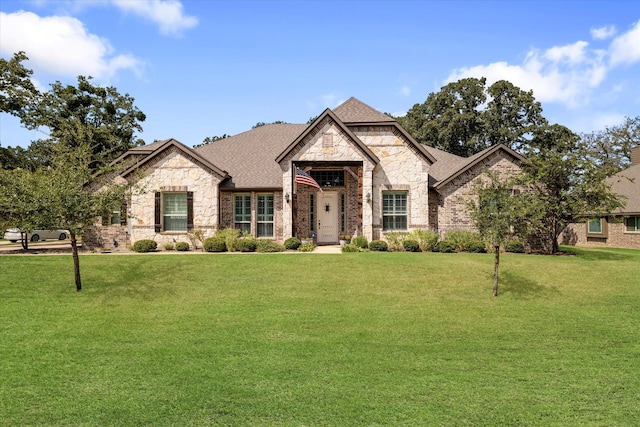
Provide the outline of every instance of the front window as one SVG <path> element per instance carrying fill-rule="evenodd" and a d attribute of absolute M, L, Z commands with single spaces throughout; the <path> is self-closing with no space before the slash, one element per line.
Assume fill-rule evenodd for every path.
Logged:
<path fill-rule="evenodd" d="M 183 193 L 163 193 L 163 227 L 165 231 L 187 231 L 187 192 Z"/>
<path fill-rule="evenodd" d="M 344 187 L 345 183 L 344 174 L 344 170 L 311 170 L 310 175 L 320 186 L 329 187 Z"/>
<path fill-rule="evenodd" d="M 597 234 L 602 234 L 602 222 L 601 218 L 596 218 L 592 219 L 588 219 L 588 233 Z"/>
<path fill-rule="evenodd" d="M 234 223 L 234 228 L 242 231 L 251 232 L 251 196 L 248 194 L 239 194 L 235 196 Z"/>
<path fill-rule="evenodd" d="M 625 222 L 626 226 L 626 231 L 629 232 L 640 232 L 640 216 L 635 216 L 637 217 L 630 217 L 626 218 Z"/>
<path fill-rule="evenodd" d="M 259 194 L 257 197 L 257 237 L 274 237 L 274 198 L 273 194 Z"/>
<path fill-rule="evenodd" d="M 383 221 L 383 230 L 407 230 L 407 192 L 385 192 L 382 197 Z"/>

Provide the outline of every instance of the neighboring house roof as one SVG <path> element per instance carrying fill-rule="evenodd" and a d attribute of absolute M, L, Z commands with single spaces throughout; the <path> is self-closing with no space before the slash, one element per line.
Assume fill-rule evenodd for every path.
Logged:
<path fill-rule="evenodd" d="M 329 118 L 354 142 L 355 146 L 375 164 L 376 164 L 380 161 L 375 154 L 347 127 L 331 109 L 327 109 L 317 118 L 294 140 L 274 159 L 278 163 L 290 154 L 300 148 L 300 144 L 307 136 L 310 133 L 326 119 Z"/>
<path fill-rule="evenodd" d="M 626 206 L 613 212 L 613 213 L 632 215 L 636 215 L 640 214 L 640 164 L 637 164 L 626 169 L 607 179 L 607 183 L 611 185 L 611 191 L 626 197 Z"/>
<path fill-rule="evenodd" d="M 134 172 L 149 164 L 168 149 L 174 148 L 181 152 L 185 157 L 189 158 L 195 163 L 212 173 L 216 174 L 222 179 L 228 178 L 228 173 L 215 165 L 187 146 L 172 138 L 162 141 L 158 141 L 147 146 L 133 148 L 131 151 L 142 152 L 146 154 L 150 149 L 151 151 L 147 156 L 132 165 L 120 175 L 126 178 Z M 143 147 L 148 149 L 142 150 Z"/>
<path fill-rule="evenodd" d="M 525 160 L 524 157 L 503 144 L 500 144 L 486 149 L 470 157 L 466 158 L 460 157 L 431 147 L 427 147 L 428 151 L 437 158 L 437 162 L 431 167 L 429 174 L 436 180 L 432 184 L 436 190 L 440 189 L 461 174 L 477 165 L 485 159 L 498 152 L 503 151 L 517 160 L 521 162 Z"/>
<path fill-rule="evenodd" d="M 279 166 L 274 160 L 291 141 L 295 140 L 297 136 L 307 128 L 307 124 L 266 124 L 246 132 L 195 148 L 194 150 L 205 158 L 228 171 L 231 178 L 222 184 L 221 187 L 234 188 L 282 188 L 282 171 Z"/>

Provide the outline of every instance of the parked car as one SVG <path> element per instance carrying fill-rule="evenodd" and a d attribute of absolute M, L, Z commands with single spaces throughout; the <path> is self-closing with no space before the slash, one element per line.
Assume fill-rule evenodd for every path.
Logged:
<path fill-rule="evenodd" d="M 36 242 L 40 240 L 54 239 L 59 240 L 63 240 L 67 239 L 69 235 L 69 230 L 57 229 L 55 230 L 35 230 L 31 233 L 27 233 L 27 239 L 32 242 Z M 5 239 L 15 243 L 16 242 L 21 240 L 21 233 L 19 229 L 13 228 L 5 231 L 4 236 Z"/>

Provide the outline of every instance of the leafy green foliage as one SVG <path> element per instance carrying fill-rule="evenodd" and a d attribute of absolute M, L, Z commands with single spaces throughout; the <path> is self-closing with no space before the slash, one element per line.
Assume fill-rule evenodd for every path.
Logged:
<path fill-rule="evenodd" d="M 506 241 L 504 245 L 504 248 L 506 252 L 517 253 L 524 253 L 525 250 L 524 245 L 521 241 L 513 239 Z"/>
<path fill-rule="evenodd" d="M 418 242 L 421 251 L 425 252 L 432 251 L 439 239 L 439 235 L 437 232 L 430 230 L 416 229 L 411 232 L 407 237 Z"/>
<path fill-rule="evenodd" d="M 285 251 L 285 247 L 273 241 L 264 239 L 257 239 L 257 246 L 256 251 L 262 253 L 269 253 L 280 252 Z"/>
<path fill-rule="evenodd" d="M 210 237 L 204 240 L 203 245 L 205 251 L 210 252 L 226 252 L 227 248 L 225 238 L 221 236 L 213 236 L 215 237 Z"/>
<path fill-rule="evenodd" d="M 358 247 L 363 249 L 367 249 L 368 247 L 368 239 L 363 235 L 357 235 L 352 238 L 351 243 L 352 244 Z"/>
<path fill-rule="evenodd" d="M 455 244 L 452 242 L 448 240 L 442 240 L 438 242 L 434 248 L 434 252 L 448 253 L 452 253 L 456 252 Z"/>
<path fill-rule="evenodd" d="M 406 232 L 385 232 L 385 238 L 388 242 L 389 250 L 394 251 L 400 251 L 404 250 L 402 245 L 402 241 L 410 234 Z"/>
<path fill-rule="evenodd" d="M 226 228 L 217 231 L 215 236 L 225 241 L 226 249 L 230 252 L 236 251 L 237 247 L 237 242 L 242 234 L 241 230 L 230 228 Z"/>
<path fill-rule="evenodd" d="M 290 237 L 286 239 L 284 243 L 284 247 L 289 250 L 297 250 L 301 244 L 301 240 L 295 237 Z"/>
<path fill-rule="evenodd" d="M 424 104 L 415 104 L 404 117 L 397 118 L 401 125 L 418 141 L 457 155 L 468 157 L 493 145 L 501 143 L 515 149 L 525 144 L 532 131 L 538 126 L 546 124 L 546 120 L 542 116 L 542 105 L 534 99 L 532 91 L 525 92 L 505 80 L 499 81 L 486 88 L 486 78 L 466 78 L 443 86 L 439 92 L 429 94 Z"/>
<path fill-rule="evenodd" d="M 299 246 L 297 250 L 301 252 L 311 252 L 316 249 L 316 245 L 310 242 L 306 242 L 308 243 L 303 243 Z"/>
<path fill-rule="evenodd" d="M 405 238 L 402 242 L 403 247 L 405 251 L 410 252 L 419 252 L 420 250 L 420 246 L 418 242 L 417 241 L 410 238 Z"/>
<path fill-rule="evenodd" d="M 241 252 L 255 252 L 257 248 L 257 242 L 255 238 L 251 237 L 245 237 L 238 239 L 236 243 L 236 249 Z"/>
<path fill-rule="evenodd" d="M 135 242 L 134 243 L 132 249 L 136 252 L 146 253 L 147 252 L 152 252 L 156 250 L 157 248 L 157 242 L 153 240 L 147 239 L 142 239 Z"/>
<path fill-rule="evenodd" d="M 185 242 L 178 242 L 177 244 L 176 242 L 175 249 L 178 251 L 189 251 L 190 245 L 189 247 L 189 243 Z"/>
<path fill-rule="evenodd" d="M 348 243 L 346 244 L 341 246 L 341 252 L 349 253 L 352 252 L 363 252 L 364 250 L 360 247 L 352 243 Z"/>
<path fill-rule="evenodd" d="M 625 117 L 623 123 L 587 134 L 581 134 L 580 139 L 580 143 L 581 149 L 585 152 L 585 156 L 605 170 L 607 175 L 611 175 L 616 173 L 631 166 L 631 148 L 640 145 L 640 115 L 634 118 Z"/>
<path fill-rule="evenodd" d="M 163 246 L 166 251 L 171 251 L 176 249 L 174 243 L 170 242 L 166 243 Z"/>
<path fill-rule="evenodd" d="M 388 249 L 388 243 L 382 240 L 372 240 L 369 244 L 369 248 L 371 251 L 375 251 L 386 252 Z"/>

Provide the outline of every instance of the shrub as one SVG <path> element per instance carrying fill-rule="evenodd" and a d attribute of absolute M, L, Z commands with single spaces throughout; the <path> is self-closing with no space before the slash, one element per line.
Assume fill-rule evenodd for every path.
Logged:
<path fill-rule="evenodd" d="M 227 249 L 226 244 L 224 238 L 220 237 L 210 237 L 205 239 L 203 243 L 204 250 L 208 252 L 225 252 Z"/>
<path fill-rule="evenodd" d="M 284 247 L 287 249 L 292 250 L 297 250 L 301 244 L 301 242 L 298 238 L 294 237 L 289 237 L 291 238 L 286 239 L 284 243 Z"/>
<path fill-rule="evenodd" d="M 453 230 L 446 234 L 444 241 L 445 240 L 451 243 L 454 247 L 455 251 L 460 252 L 468 252 L 470 247 L 478 245 L 474 242 L 482 241 L 479 233 L 466 230 Z"/>
<path fill-rule="evenodd" d="M 360 235 L 353 237 L 351 241 L 351 244 L 355 245 L 360 248 L 365 249 L 369 248 L 368 247 L 368 242 L 367 238 L 363 235 Z"/>
<path fill-rule="evenodd" d="M 524 248 L 524 244 L 521 242 L 517 240 L 510 240 L 505 243 L 505 250 L 506 252 L 519 253 L 524 253 L 525 249 Z"/>
<path fill-rule="evenodd" d="M 237 250 L 241 252 L 255 252 L 257 248 L 257 241 L 253 238 L 244 237 L 237 240 L 236 245 Z"/>
<path fill-rule="evenodd" d="M 285 247 L 275 242 L 268 240 L 262 239 L 257 240 L 257 252 L 265 253 L 272 252 L 281 252 L 285 250 Z"/>
<path fill-rule="evenodd" d="M 316 245 L 312 243 L 304 243 L 300 245 L 297 250 L 303 252 L 312 252 L 316 247 Z"/>
<path fill-rule="evenodd" d="M 484 241 L 479 240 L 475 241 L 469 241 L 465 250 L 466 252 L 479 253 L 486 253 L 486 245 Z"/>
<path fill-rule="evenodd" d="M 176 243 L 175 247 L 177 251 L 188 251 L 189 249 L 190 248 L 188 243 L 186 242 L 179 242 L 177 243 Z"/>
<path fill-rule="evenodd" d="M 388 232 L 384 234 L 388 244 L 389 250 L 394 251 L 402 251 L 403 249 L 402 242 L 409 234 L 405 232 Z"/>
<path fill-rule="evenodd" d="M 455 247 L 455 245 L 451 242 L 447 240 L 443 240 L 439 242 L 438 242 L 434 248 L 435 253 L 436 252 L 447 253 L 452 253 L 456 252 Z"/>
<path fill-rule="evenodd" d="M 174 244 L 172 243 L 168 243 L 164 244 L 164 249 L 168 251 L 174 250 L 175 248 Z"/>
<path fill-rule="evenodd" d="M 372 251 L 387 251 L 388 249 L 388 243 L 382 240 L 372 240 L 369 245 L 369 249 Z"/>
<path fill-rule="evenodd" d="M 420 247 L 418 241 L 411 239 L 407 238 L 402 241 L 403 248 L 408 252 L 418 252 L 420 251 Z"/>
<path fill-rule="evenodd" d="M 347 243 L 341 247 L 341 251 L 344 252 L 360 252 L 363 250 L 362 249 L 354 244 L 350 243 Z"/>
<path fill-rule="evenodd" d="M 439 239 L 439 235 L 436 231 L 417 229 L 410 233 L 407 237 L 418 242 L 421 251 L 425 252 L 433 250 Z"/>
<path fill-rule="evenodd" d="M 225 241 L 226 249 L 231 252 L 237 250 L 236 244 L 238 240 L 242 234 L 240 230 L 231 228 L 227 228 L 218 231 L 214 237 L 218 237 L 223 239 Z"/>
<path fill-rule="evenodd" d="M 133 246 L 133 250 L 136 252 L 151 252 L 156 250 L 157 248 L 157 244 L 158 243 L 153 240 L 147 239 L 143 239 L 135 242 Z"/>

